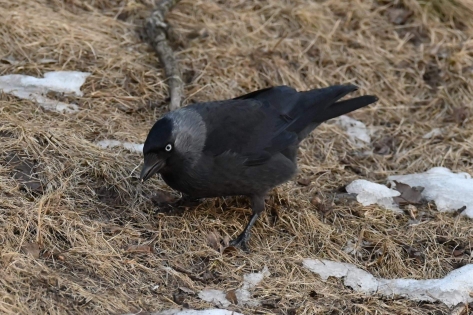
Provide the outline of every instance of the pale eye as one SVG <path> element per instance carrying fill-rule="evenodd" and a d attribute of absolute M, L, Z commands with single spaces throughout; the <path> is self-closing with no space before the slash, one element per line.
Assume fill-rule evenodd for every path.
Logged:
<path fill-rule="evenodd" d="M 169 152 L 172 150 L 172 145 L 171 144 L 167 144 L 165 148 L 166 151 Z"/>

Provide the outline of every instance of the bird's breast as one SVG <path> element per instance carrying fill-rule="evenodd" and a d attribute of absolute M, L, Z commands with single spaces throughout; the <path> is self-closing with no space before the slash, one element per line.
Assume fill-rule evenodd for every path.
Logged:
<path fill-rule="evenodd" d="M 164 181 L 172 188 L 188 195 L 198 198 L 204 198 L 237 195 L 251 195 L 256 193 L 265 192 L 274 187 L 288 180 L 294 175 L 296 168 L 295 163 L 283 155 L 279 154 L 273 157 L 266 163 L 261 165 L 248 167 L 244 163 L 246 158 L 233 154 L 226 154 L 218 157 L 204 156 L 197 161 L 193 161 L 185 160 L 175 161 L 163 169 L 161 175 Z"/>
<path fill-rule="evenodd" d="M 203 170 L 201 166 L 197 165 L 196 160 L 192 160 L 183 158 L 176 158 L 169 161 L 167 165 L 163 168 L 161 172 L 161 176 L 167 185 L 176 190 L 189 195 L 197 197 L 199 189 L 202 185 L 202 181 L 204 176 L 201 173 Z"/>

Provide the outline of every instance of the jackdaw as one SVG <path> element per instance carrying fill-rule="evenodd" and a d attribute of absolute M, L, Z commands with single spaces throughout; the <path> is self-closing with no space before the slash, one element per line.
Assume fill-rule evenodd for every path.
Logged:
<path fill-rule="evenodd" d="M 149 132 L 143 148 L 144 162 L 140 177 L 142 182 L 150 178 L 153 174 L 160 173 L 162 178 L 170 187 L 184 194 L 180 202 L 191 199 L 241 195 L 248 196 L 251 201 L 252 215 L 244 230 L 231 244 L 246 251 L 251 229 L 265 208 L 265 197 L 271 189 L 289 180 L 295 175 L 297 168 L 296 156 L 300 142 L 319 125 L 326 121 L 376 102 L 378 97 L 369 95 L 338 101 L 358 88 L 353 85 L 335 85 L 329 87 L 300 92 L 288 86 L 279 86 L 262 89 L 232 99 L 192 104 L 168 113 L 156 122 Z"/>

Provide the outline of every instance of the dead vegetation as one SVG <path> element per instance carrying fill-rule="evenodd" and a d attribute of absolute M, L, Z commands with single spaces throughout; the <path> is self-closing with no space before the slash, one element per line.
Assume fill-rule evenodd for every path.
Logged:
<path fill-rule="evenodd" d="M 181 1 L 167 17 L 174 28 L 170 37 L 186 84 L 185 103 L 226 98 L 270 85 L 287 84 L 302 89 L 349 82 L 360 86 L 362 92 L 378 95 L 381 101 L 352 115 L 375 130 L 370 147 L 354 148 L 343 131 L 332 123 L 319 127 L 300 149 L 300 176 L 271 193 L 266 213 L 254 228 L 251 254 L 223 250 L 218 243 L 236 235 L 247 221 L 248 203 L 244 198 L 211 199 L 181 214 L 156 212 L 151 197 L 171 191 L 157 177 L 142 187 L 136 178 L 142 156 L 119 149 L 104 150 L 92 143 L 107 138 L 142 143 L 151 125 L 168 107 L 166 81 L 152 49 L 140 39 L 141 28 L 152 7 L 151 1 L 74 0 L 0 1 L 0 75 L 19 73 L 38 76 L 52 70 L 74 70 L 92 72 L 82 89 L 85 96 L 69 99 L 82 109 L 75 115 L 63 115 L 45 111 L 31 102 L 0 93 L 0 314 L 113 314 L 148 312 L 183 306 L 199 309 L 212 306 L 193 294 L 204 288 L 218 288 L 230 293 L 240 285 L 244 273 L 259 271 L 267 264 L 271 273 L 252 293 L 263 303 L 257 309 L 233 305 L 228 308 L 248 314 L 446 314 L 450 312 L 443 304 L 414 302 L 396 298 L 365 297 L 344 287 L 341 280 L 331 279 L 325 283 L 301 266 L 301 258 L 322 258 L 354 263 L 380 277 L 436 278 L 472 261 L 473 230 L 471 221 L 454 214 L 438 213 L 432 204 L 422 204 L 400 216 L 373 206 L 366 207 L 335 194 L 358 177 L 383 183 L 388 175 L 421 172 L 435 166 L 446 166 L 455 171 L 472 172 L 473 132 L 471 125 L 473 69 L 473 24 L 470 0 L 402 1 L 367 0 L 289 1 Z M 434 128 L 443 128 L 443 133 L 427 140 L 422 137 Z M 408 224 L 414 216 L 418 224 Z"/>

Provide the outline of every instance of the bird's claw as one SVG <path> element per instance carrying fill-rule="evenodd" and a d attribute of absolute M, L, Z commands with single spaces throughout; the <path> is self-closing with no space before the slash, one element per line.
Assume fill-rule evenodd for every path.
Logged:
<path fill-rule="evenodd" d="M 249 236 L 245 235 L 243 233 L 240 235 L 235 239 L 230 241 L 229 245 L 235 247 L 235 248 L 239 248 L 243 251 L 247 253 L 251 252 L 250 251 L 248 246 L 248 242 Z"/>

